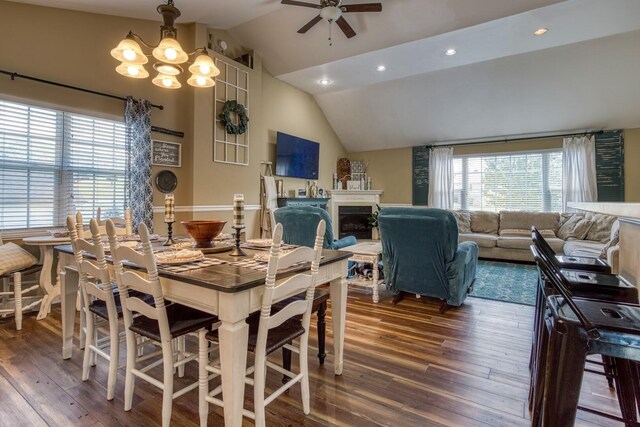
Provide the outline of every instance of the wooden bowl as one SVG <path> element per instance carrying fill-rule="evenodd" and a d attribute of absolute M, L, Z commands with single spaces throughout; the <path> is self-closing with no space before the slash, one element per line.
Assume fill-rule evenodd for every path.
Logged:
<path fill-rule="evenodd" d="M 195 248 L 209 248 L 213 246 L 212 240 L 220 234 L 227 221 L 221 220 L 190 220 L 188 221 L 181 221 L 181 223 L 196 242 Z"/>

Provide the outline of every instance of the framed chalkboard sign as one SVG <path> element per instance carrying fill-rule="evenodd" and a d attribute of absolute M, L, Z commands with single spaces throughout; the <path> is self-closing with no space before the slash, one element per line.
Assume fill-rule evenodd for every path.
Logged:
<path fill-rule="evenodd" d="M 156 140 L 152 140 L 152 148 L 151 153 L 152 161 L 152 165 L 156 165 L 174 167 L 181 167 L 181 144 L 179 143 Z"/>

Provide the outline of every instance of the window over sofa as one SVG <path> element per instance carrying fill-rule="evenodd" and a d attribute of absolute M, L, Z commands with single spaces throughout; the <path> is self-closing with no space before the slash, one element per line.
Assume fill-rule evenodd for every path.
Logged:
<path fill-rule="evenodd" d="M 510 210 L 543 211 L 558 212 L 562 211 L 562 150 L 549 150 L 545 151 L 457 156 L 454 157 L 454 209 L 493 211 Z"/>
<path fill-rule="evenodd" d="M 125 125 L 121 122 L 0 100 L 0 230 L 18 230 L 62 225 L 67 214 L 79 210 L 88 216 L 93 216 L 97 208 L 101 207 L 106 216 L 123 216 L 126 204 L 126 168 L 128 157 L 125 141 Z"/>

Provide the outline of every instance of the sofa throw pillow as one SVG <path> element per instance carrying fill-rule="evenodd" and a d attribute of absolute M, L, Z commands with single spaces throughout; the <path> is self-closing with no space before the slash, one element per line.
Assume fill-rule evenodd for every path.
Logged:
<path fill-rule="evenodd" d="M 615 230 L 612 237 L 602 249 L 600 253 L 599 258 L 604 259 L 602 260 L 607 260 L 608 256 L 608 252 L 609 248 L 613 247 L 619 244 L 619 230 Z"/>
<path fill-rule="evenodd" d="M 498 213 L 486 211 L 471 211 L 471 229 L 473 233 L 498 234 L 499 222 L 499 217 Z"/>
<path fill-rule="evenodd" d="M 469 212 L 461 211 L 452 211 L 456 219 L 459 233 L 471 233 L 471 215 Z"/>
<path fill-rule="evenodd" d="M 588 213 L 584 216 L 594 222 L 585 239 L 598 242 L 605 243 L 609 241 L 611 237 L 611 230 L 617 218 L 613 216 L 602 214 Z"/>
<path fill-rule="evenodd" d="M 500 231 L 500 237 L 531 237 L 531 230 L 523 229 L 504 229 Z M 556 233 L 552 230 L 546 230 L 538 230 L 544 238 L 556 238 Z"/>
<path fill-rule="evenodd" d="M 565 222 L 559 229 L 557 234 L 560 239 L 567 240 L 572 239 L 583 240 L 587 235 L 589 231 L 593 224 L 590 220 L 583 217 L 579 215 L 574 215 Z"/>
<path fill-rule="evenodd" d="M 24 249 L 13 243 L 7 243 L 0 246 L 0 275 L 21 270 L 31 266 L 37 263 L 37 259 Z"/>

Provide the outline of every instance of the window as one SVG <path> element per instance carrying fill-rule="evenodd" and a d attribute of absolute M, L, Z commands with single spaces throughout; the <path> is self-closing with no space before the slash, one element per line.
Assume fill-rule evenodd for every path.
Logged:
<path fill-rule="evenodd" d="M 562 208 L 562 151 L 544 151 L 540 152 L 515 153 L 474 156 L 462 156 L 454 158 L 454 209 L 460 209 L 494 211 L 507 210 L 550 211 L 560 212 Z"/>
<path fill-rule="evenodd" d="M 79 210 L 86 216 L 93 217 L 98 206 L 102 208 L 105 217 L 123 215 L 126 204 L 126 166 L 128 159 L 125 141 L 125 129 L 123 123 L 0 100 L 0 229 L 4 230 L 59 226 L 64 224 L 66 215 L 74 213 Z"/>

